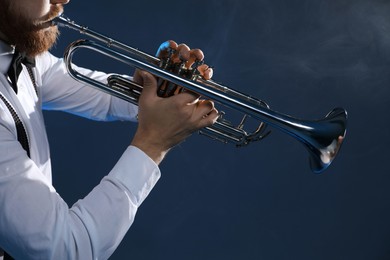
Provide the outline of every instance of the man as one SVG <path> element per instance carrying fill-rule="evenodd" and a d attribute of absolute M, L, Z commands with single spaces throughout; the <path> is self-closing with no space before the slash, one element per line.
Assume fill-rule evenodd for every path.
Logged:
<path fill-rule="evenodd" d="M 62 60 L 51 55 L 48 51 L 57 38 L 57 28 L 51 25 L 50 21 L 60 13 L 69 0 L 0 0 L 0 206 L 0 259 L 3 259 L 3 250 L 15 259 L 107 259 L 114 251 L 132 223 L 138 207 L 150 192 L 160 176 L 158 165 L 170 149 L 190 135 L 194 131 L 214 123 L 219 115 L 212 102 L 199 100 L 196 96 L 184 92 L 168 98 L 161 98 L 156 95 L 157 87 L 156 79 L 147 72 L 138 71 L 134 77 L 144 88 L 137 107 L 72 80 L 67 73 Z M 129 146 L 113 168 L 88 195 L 69 208 L 57 193 L 51 183 L 51 170 L 49 149 L 41 109 L 62 110 L 97 120 L 134 120 L 138 119 L 137 131 Z M 182 45 L 178 48 L 182 57 L 190 58 L 199 54 Z M 85 73 L 96 79 L 105 79 L 105 74 L 79 68 Z M 19 53 L 24 53 L 35 58 L 35 66 L 30 73 L 34 75 L 31 80 L 27 67 L 34 66 L 34 61 L 15 55 Z M 25 61 L 19 77 L 15 60 Z M 206 68 L 202 73 L 206 76 L 210 71 Z"/>

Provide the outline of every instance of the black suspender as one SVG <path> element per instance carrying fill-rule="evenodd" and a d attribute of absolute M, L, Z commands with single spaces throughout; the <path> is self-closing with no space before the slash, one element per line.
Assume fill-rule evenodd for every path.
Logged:
<path fill-rule="evenodd" d="M 13 258 L 5 252 L 4 253 L 4 258 L 2 259 L 7 260 L 12 260 L 15 258 Z"/>
<path fill-rule="evenodd" d="M 28 156 L 30 157 L 30 149 L 26 130 L 23 123 L 20 119 L 15 110 L 0 92 L 0 99 L 4 102 L 11 114 L 14 120 L 16 129 L 17 131 L 17 136 L 18 140 L 22 146 L 26 151 Z M 30 67 L 27 67 L 28 72 L 37 95 L 38 97 L 38 93 L 36 81 L 32 70 Z"/>
<path fill-rule="evenodd" d="M 15 125 L 17 132 L 17 138 L 20 143 L 24 149 L 25 150 L 26 150 L 28 156 L 30 157 L 30 151 L 29 144 L 26 131 L 22 121 L 20 119 L 13 107 L 10 104 L 4 97 L 0 92 L 0 98 L 4 103 L 7 107 L 7 108 L 10 112 L 14 120 Z"/>

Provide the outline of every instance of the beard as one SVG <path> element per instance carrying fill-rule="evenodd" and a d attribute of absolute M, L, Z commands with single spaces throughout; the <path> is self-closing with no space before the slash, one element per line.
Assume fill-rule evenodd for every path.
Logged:
<path fill-rule="evenodd" d="M 6 40 L 10 45 L 14 45 L 17 50 L 29 56 L 34 57 L 37 55 L 49 50 L 55 43 L 58 37 L 59 33 L 57 26 L 53 26 L 43 22 L 49 21 L 57 16 L 64 9 L 59 5 L 53 5 L 49 13 L 39 21 L 32 20 L 25 17 L 14 8 L 12 8 L 12 0 L 10 1 L 0 1 L 0 31 L 6 36 Z"/>

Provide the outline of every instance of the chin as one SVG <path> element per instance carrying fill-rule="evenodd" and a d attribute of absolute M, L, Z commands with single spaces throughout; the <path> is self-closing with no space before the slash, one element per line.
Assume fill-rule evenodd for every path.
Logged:
<path fill-rule="evenodd" d="M 36 56 L 40 54 L 49 50 L 55 43 L 57 39 L 58 35 L 58 31 L 57 27 L 51 26 L 26 34 L 16 46 L 19 50 L 19 51 L 24 52 L 30 56 Z"/>

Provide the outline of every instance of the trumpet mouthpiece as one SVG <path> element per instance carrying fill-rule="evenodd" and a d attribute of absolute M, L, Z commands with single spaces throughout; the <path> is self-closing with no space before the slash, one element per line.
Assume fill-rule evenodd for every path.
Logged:
<path fill-rule="evenodd" d="M 70 19 L 66 17 L 63 13 L 59 13 L 59 15 L 53 19 L 51 21 L 52 25 L 55 26 L 65 26 L 65 24 L 70 22 Z"/>

